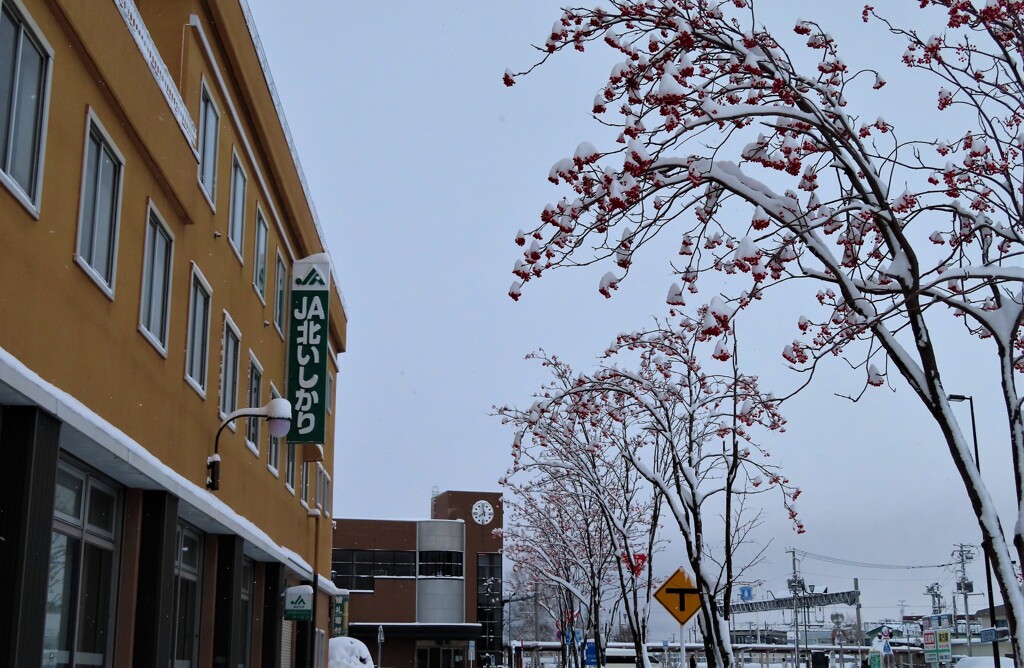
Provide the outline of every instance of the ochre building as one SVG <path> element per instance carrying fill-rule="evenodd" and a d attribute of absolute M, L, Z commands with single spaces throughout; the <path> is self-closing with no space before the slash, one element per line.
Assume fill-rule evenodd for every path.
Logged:
<path fill-rule="evenodd" d="M 333 271 L 329 269 L 328 321 L 309 337 L 328 342 L 316 400 L 324 409 L 325 442 L 309 445 L 272 437 L 264 419 L 238 418 L 219 434 L 220 486 L 207 489 L 208 466 L 220 426 L 233 411 L 290 396 L 288 366 L 294 264 L 326 248 L 245 0 L 0 0 L 0 454 L 0 666 L 320 666 L 329 629 L 331 524 L 333 406 L 338 354 L 345 350 L 346 313 Z M 285 587 L 311 583 L 317 570 L 316 624 L 285 620 Z"/>

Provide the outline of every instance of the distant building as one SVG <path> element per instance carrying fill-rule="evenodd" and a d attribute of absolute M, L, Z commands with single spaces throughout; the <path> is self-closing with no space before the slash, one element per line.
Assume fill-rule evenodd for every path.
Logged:
<path fill-rule="evenodd" d="M 366 644 L 375 655 L 379 631 L 384 635 L 381 664 L 393 668 L 466 668 L 471 660 L 479 667 L 501 664 L 502 626 L 502 539 L 499 531 L 503 523 L 503 506 L 500 493 L 486 492 L 447 491 L 433 497 L 430 519 L 401 520 L 336 519 L 332 553 L 333 580 L 339 588 L 350 590 L 348 633 Z M 476 657 L 470 656 L 471 643 Z"/>
<path fill-rule="evenodd" d="M 0 666 L 293 666 L 324 642 L 331 581 L 320 578 L 316 627 L 283 620 L 283 587 L 311 581 L 314 566 L 329 574 L 330 523 L 309 518 L 311 509 L 330 513 L 333 415 L 326 411 L 322 461 L 303 463 L 319 450 L 272 437 L 264 420 L 239 419 L 220 435 L 221 487 L 207 489 L 207 466 L 222 419 L 240 407 L 259 407 L 289 391 L 287 366 L 292 270 L 297 260 L 324 252 L 324 244 L 245 0 L 90 0 L 83 2 L 0 0 L 0 451 L 5 456 L 0 471 Z M 309 336 L 325 341 L 316 404 L 329 409 L 348 324 L 340 291 L 332 284 L 328 320 Z"/>

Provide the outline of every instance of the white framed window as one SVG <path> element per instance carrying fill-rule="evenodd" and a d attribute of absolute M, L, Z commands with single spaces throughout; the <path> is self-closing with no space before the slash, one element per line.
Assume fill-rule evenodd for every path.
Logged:
<path fill-rule="evenodd" d="M 317 463 L 316 468 L 316 489 L 315 504 L 317 508 L 323 509 L 324 474 L 324 470 L 321 464 Z"/>
<path fill-rule="evenodd" d="M 333 413 L 334 395 L 334 375 L 328 371 L 326 379 L 326 408 L 329 413 Z"/>
<path fill-rule="evenodd" d="M 267 249 L 268 227 L 261 210 L 257 206 L 255 238 L 254 259 L 253 285 L 262 302 L 266 304 L 267 270 Z"/>
<path fill-rule="evenodd" d="M 250 349 L 249 354 L 248 393 L 248 408 L 261 408 L 263 369 L 254 353 Z M 246 444 L 255 455 L 259 456 L 260 423 L 262 421 L 258 418 L 248 418 L 246 429 Z"/>
<path fill-rule="evenodd" d="M 190 292 L 185 375 L 186 380 L 202 397 L 206 396 L 209 350 L 209 335 L 212 289 L 194 262 L 190 278 Z"/>
<path fill-rule="evenodd" d="M 324 475 L 324 493 L 323 506 L 325 514 L 329 518 L 331 517 L 332 507 L 331 477 L 325 470 Z"/>
<path fill-rule="evenodd" d="M 166 358 L 168 338 L 174 237 L 151 200 L 147 208 L 147 222 L 145 242 L 139 330 L 152 345 Z"/>
<path fill-rule="evenodd" d="M 237 154 L 233 150 L 232 158 L 231 195 L 230 194 L 228 236 L 229 242 L 239 261 L 244 264 L 243 254 L 245 209 L 247 178 Z"/>
<path fill-rule="evenodd" d="M 271 435 L 268 428 L 268 469 L 275 477 L 279 475 L 279 469 L 280 447 L 281 438 Z M 279 398 L 281 395 L 275 386 L 271 381 L 270 388 L 270 392 L 271 398 Z"/>
<path fill-rule="evenodd" d="M 309 471 L 309 464 L 300 460 L 299 464 L 300 474 L 299 494 L 300 498 L 300 503 L 308 509 L 310 480 Z"/>
<path fill-rule="evenodd" d="M 282 338 L 284 338 L 286 308 L 287 288 L 287 267 L 279 249 L 276 258 L 274 321 L 275 327 Z"/>
<path fill-rule="evenodd" d="M 25 9 L 20 0 L 0 0 L 0 180 L 25 207 L 38 219 L 39 212 L 46 134 L 53 51 L 37 26 Z"/>
<path fill-rule="evenodd" d="M 198 176 L 200 185 L 211 207 L 215 210 L 216 192 L 216 178 L 219 136 L 219 112 L 204 79 L 201 86 L 199 137 L 199 163 Z"/>
<path fill-rule="evenodd" d="M 295 495 L 295 480 L 296 458 L 296 443 L 290 442 L 286 442 L 285 486 L 287 490 Z"/>
<path fill-rule="evenodd" d="M 91 108 L 87 113 L 86 135 L 82 173 L 77 240 L 75 260 L 107 295 L 113 298 L 116 269 L 117 246 L 123 176 L 124 158 Z"/>
<path fill-rule="evenodd" d="M 220 384 L 220 414 L 221 420 L 237 409 L 240 345 L 241 333 L 228 313 L 224 311 L 224 322 L 222 340 L 221 373 Z M 229 426 L 232 430 L 236 429 L 233 421 Z"/>

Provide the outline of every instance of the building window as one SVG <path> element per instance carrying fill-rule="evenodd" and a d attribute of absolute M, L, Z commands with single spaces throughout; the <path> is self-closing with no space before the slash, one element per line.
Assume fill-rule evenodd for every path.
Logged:
<path fill-rule="evenodd" d="M 232 166 L 231 197 L 230 196 L 228 238 L 239 260 L 243 261 L 244 222 L 247 179 L 244 171 L 238 159 L 237 155 L 233 155 Z"/>
<path fill-rule="evenodd" d="M 294 493 L 295 474 L 296 462 L 296 444 L 292 442 L 286 442 L 286 458 L 285 485 L 289 490 Z"/>
<path fill-rule="evenodd" d="M 202 535 L 188 527 L 179 523 L 177 530 L 177 540 L 174 570 L 174 610 L 171 624 L 174 644 L 174 658 L 173 665 L 177 668 L 189 667 L 198 665 L 198 651 L 200 628 L 200 591 Z"/>
<path fill-rule="evenodd" d="M 14 193 L 34 210 L 38 210 L 45 129 L 45 121 L 52 51 L 27 17 L 11 2 L 5 0 L 0 3 L 0 173 L 3 181 Z"/>
<path fill-rule="evenodd" d="M 493 663 L 500 663 L 502 648 L 502 555 L 498 553 L 478 553 L 477 558 L 477 620 L 481 625 L 481 635 L 479 643 L 481 656 L 480 666 L 487 665 L 492 661 L 487 657 L 493 657 Z"/>
<path fill-rule="evenodd" d="M 300 499 L 303 504 L 308 506 L 309 498 L 309 465 L 305 462 L 300 462 L 300 485 L 299 487 Z"/>
<path fill-rule="evenodd" d="M 212 289 L 194 263 L 190 287 L 190 296 L 189 319 L 186 354 L 186 379 L 204 398 L 206 393 L 210 314 Z"/>
<path fill-rule="evenodd" d="M 110 665 L 113 642 L 114 595 L 117 585 L 115 563 L 120 499 L 116 489 L 98 480 L 91 475 L 62 461 L 58 465 L 56 480 L 54 514 L 49 561 L 43 653 L 43 665 Z"/>
<path fill-rule="evenodd" d="M 173 238 L 169 230 L 151 203 L 149 209 L 144 254 L 144 259 L 140 322 L 140 330 L 162 353 L 166 354 L 168 334 Z"/>
<path fill-rule="evenodd" d="M 222 343 L 220 412 L 222 419 L 237 409 L 237 398 L 239 366 L 240 332 L 226 311 L 224 317 L 224 325 Z M 233 423 L 230 428 L 235 428 Z"/>
<path fill-rule="evenodd" d="M 96 117 L 90 111 L 84 158 L 77 244 L 76 260 L 107 294 L 112 296 L 114 285 L 121 189 L 124 160 Z"/>
<path fill-rule="evenodd" d="M 420 551 L 419 556 L 419 562 L 418 575 L 425 577 L 463 577 L 463 556 L 462 552 L 444 551 Z"/>
<path fill-rule="evenodd" d="M 248 407 L 253 408 L 261 407 L 263 369 L 250 350 L 250 356 L 248 394 Z M 247 445 L 258 456 L 259 450 L 260 419 L 255 417 L 247 419 L 246 435 Z"/>
<path fill-rule="evenodd" d="M 285 263 L 279 252 L 277 256 L 275 283 L 275 301 L 274 322 L 279 334 L 284 335 L 286 304 L 285 306 L 287 279 L 287 271 Z"/>
<path fill-rule="evenodd" d="M 204 82 L 201 91 L 199 141 L 200 162 L 199 167 L 199 181 L 211 205 L 215 203 L 217 156 L 219 133 L 219 113 Z"/>
<path fill-rule="evenodd" d="M 239 632 L 238 636 L 241 641 L 241 650 L 239 668 L 247 668 L 250 664 L 252 641 L 252 621 L 253 617 L 252 596 L 255 585 L 255 574 L 253 561 L 247 557 L 242 559 L 242 580 L 240 598 Z"/>
<path fill-rule="evenodd" d="M 333 413 L 334 397 L 334 375 L 328 372 L 326 379 L 326 408 L 329 413 Z"/>
<path fill-rule="evenodd" d="M 323 509 L 327 517 L 331 517 L 332 500 L 331 489 L 331 478 L 324 470 L 323 481 L 324 485 L 323 502 Z"/>
<path fill-rule="evenodd" d="M 261 212 L 257 209 L 255 246 L 254 255 L 254 264 L 253 285 L 261 299 L 265 303 L 267 279 L 267 245 L 268 229 L 267 224 Z"/>
<path fill-rule="evenodd" d="M 321 465 L 318 463 L 316 467 L 316 492 L 315 503 L 316 507 L 322 510 L 323 508 L 323 494 L 324 484 L 323 480 L 324 476 L 324 471 Z"/>
<path fill-rule="evenodd" d="M 332 549 L 332 570 L 334 574 L 334 582 L 338 587 L 353 590 L 373 591 L 374 587 L 374 577 L 416 577 L 416 552 L 399 550 L 368 550 Z"/>
<path fill-rule="evenodd" d="M 269 434 L 268 447 L 268 468 L 274 476 L 278 475 L 279 469 L 280 444 L 281 438 Z M 271 385 L 271 398 L 278 398 L 281 396 L 272 382 Z"/>

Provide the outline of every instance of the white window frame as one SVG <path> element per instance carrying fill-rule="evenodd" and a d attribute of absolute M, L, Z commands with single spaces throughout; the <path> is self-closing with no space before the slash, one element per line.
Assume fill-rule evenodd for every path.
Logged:
<path fill-rule="evenodd" d="M 325 515 L 329 518 L 331 517 L 332 507 L 332 495 L 331 486 L 332 480 L 330 475 L 324 469 L 324 485 L 323 508 Z"/>
<path fill-rule="evenodd" d="M 268 428 L 268 469 L 274 477 L 279 478 L 280 474 L 279 468 L 280 466 L 281 446 L 281 441 L 287 437 L 274 437 Z M 272 381 L 270 383 L 270 395 L 272 399 L 281 397 L 280 393 Z"/>
<path fill-rule="evenodd" d="M 249 367 L 247 377 L 247 399 L 248 407 L 255 408 L 259 408 L 263 405 L 262 400 L 264 370 L 253 351 L 249 348 Z M 247 421 L 245 433 L 246 439 L 246 444 L 250 451 L 258 458 L 260 451 L 259 445 L 260 435 L 260 418 L 250 417 Z M 259 373 L 260 385 L 256 399 L 256 403 L 253 404 L 252 390 L 253 370 L 255 370 Z M 250 440 L 249 436 L 251 430 L 255 430 L 255 440 Z"/>
<path fill-rule="evenodd" d="M 220 388 L 218 407 L 219 416 L 222 421 L 229 414 L 238 409 L 238 377 L 240 370 L 241 347 L 242 339 L 241 332 L 226 309 L 223 313 L 224 324 L 222 332 Z M 234 375 L 232 387 L 233 397 L 228 397 L 226 388 L 227 372 L 227 339 L 229 332 L 234 336 L 236 344 L 234 364 Z M 236 424 L 234 420 L 227 425 L 232 431 L 236 431 Z M 230 399 L 230 410 L 225 410 L 225 402 Z"/>
<path fill-rule="evenodd" d="M 140 295 L 139 331 L 156 349 L 165 359 L 168 355 L 168 343 L 170 336 L 171 299 L 173 288 L 173 258 L 175 243 L 175 238 L 173 233 L 151 199 L 148 199 L 147 206 L 143 255 L 144 259 Z M 169 238 L 169 249 L 167 262 L 166 291 L 164 299 L 165 336 L 167 340 L 161 341 L 157 334 L 150 331 L 145 324 L 145 301 L 146 281 L 150 271 L 152 259 L 150 255 L 150 233 L 153 220 Z"/>
<path fill-rule="evenodd" d="M 293 442 L 289 442 L 285 439 L 285 488 L 294 496 L 296 495 L 295 478 L 297 459 L 297 454 L 298 444 Z M 291 469 L 289 472 L 289 466 Z"/>
<path fill-rule="evenodd" d="M 323 477 L 325 472 L 319 461 L 316 465 L 316 489 L 314 497 L 314 502 L 316 507 L 322 510 L 323 508 Z"/>
<path fill-rule="evenodd" d="M 275 328 L 282 339 L 285 339 L 284 331 L 286 324 L 288 293 L 288 266 L 286 261 L 279 248 L 276 253 L 275 286 L 275 301 L 274 324 Z"/>
<path fill-rule="evenodd" d="M 199 109 L 199 162 L 197 170 L 197 178 L 200 189 L 212 210 L 216 214 L 216 197 L 218 157 L 220 123 L 221 113 L 206 81 L 205 76 L 201 80 L 201 89 Z M 207 151 L 206 125 L 207 121 L 207 100 L 217 120 L 217 126 L 213 137 L 214 143 L 210 172 L 205 171 Z M 208 172 L 212 181 L 208 189 L 203 177 Z"/>
<path fill-rule="evenodd" d="M 269 226 L 258 203 L 256 210 L 256 220 L 254 232 L 254 263 L 252 284 L 255 291 L 262 304 L 266 306 L 266 293 L 268 281 L 268 262 Z M 262 286 L 259 285 L 258 279 L 261 269 L 263 276 Z M 261 248 L 260 240 L 262 230 L 262 263 L 260 262 Z"/>
<path fill-rule="evenodd" d="M 40 217 L 44 167 L 48 129 L 48 113 L 53 67 L 54 51 L 37 24 L 25 7 L 22 0 L 0 0 L 0 5 L 5 6 L 20 20 L 21 30 L 28 32 L 43 52 L 45 59 L 41 100 L 39 104 L 39 126 L 38 149 L 35 168 L 35 193 L 27 193 L 17 181 L 7 171 L 7 156 L 0 155 L 0 182 L 28 212 L 37 221 Z M 8 131 L 13 133 L 13 125 Z M 4 108 L 0 113 L 7 113 Z"/>
<path fill-rule="evenodd" d="M 77 228 L 74 258 L 76 263 L 104 293 L 113 301 L 115 290 L 124 176 L 126 164 L 124 156 L 94 111 L 90 106 L 87 110 L 84 139 Z M 86 184 L 90 166 L 88 149 L 94 130 L 102 147 L 109 150 L 116 163 L 117 174 L 114 183 L 115 187 L 110 235 L 110 280 L 85 259 L 82 248 L 86 226 L 85 220 Z M 90 224 L 95 235 L 95 219 Z"/>
<path fill-rule="evenodd" d="M 326 393 L 327 395 L 325 399 L 327 412 L 333 415 L 334 394 L 335 390 L 334 383 L 334 375 L 328 369 L 326 381 Z"/>
<path fill-rule="evenodd" d="M 308 500 L 310 481 L 308 461 L 307 463 L 300 457 L 297 461 L 299 465 L 299 475 L 298 490 L 299 501 L 302 506 L 308 510 L 310 508 Z"/>
<path fill-rule="evenodd" d="M 244 265 L 243 253 L 245 228 L 245 215 L 248 177 L 241 159 L 236 150 L 232 147 L 231 190 L 229 197 L 228 234 L 228 241 L 239 262 Z M 239 181 L 239 175 L 242 191 L 241 200 L 236 210 L 236 191 Z M 234 229 L 237 222 L 237 230 Z"/>
<path fill-rule="evenodd" d="M 209 332 L 212 319 L 212 288 L 196 264 L 193 261 L 189 279 L 189 303 L 184 378 L 202 398 L 206 398 L 208 382 L 209 362 Z M 191 357 L 195 322 L 194 315 L 195 301 L 193 297 L 193 289 L 197 281 L 207 298 L 208 304 L 204 334 L 203 334 L 205 353 L 202 365 L 202 379 L 192 377 L 189 373 L 189 364 Z"/>

